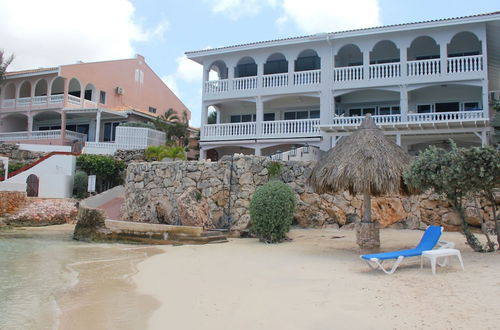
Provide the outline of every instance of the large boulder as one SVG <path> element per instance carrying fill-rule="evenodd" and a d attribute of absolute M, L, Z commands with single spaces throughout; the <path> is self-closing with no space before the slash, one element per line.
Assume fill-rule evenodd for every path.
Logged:
<path fill-rule="evenodd" d="M 407 218 L 409 214 L 405 210 L 402 202 L 400 198 L 393 198 L 387 197 L 385 198 L 376 198 L 371 201 L 372 213 L 372 220 L 378 222 L 380 227 L 384 228 L 402 220 Z"/>
<path fill-rule="evenodd" d="M 191 226 L 199 226 L 206 229 L 215 228 L 209 216 L 209 208 L 207 200 L 202 195 L 200 191 L 194 187 L 189 187 L 176 199 L 180 222 L 182 225 Z"/>

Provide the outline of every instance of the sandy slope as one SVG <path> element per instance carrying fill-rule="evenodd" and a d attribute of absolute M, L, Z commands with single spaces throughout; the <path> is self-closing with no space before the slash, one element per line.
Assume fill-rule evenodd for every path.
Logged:
<path fill-rule="evenodd" d="M 463 244 L 464 238 L 458 233 L 444 233 L 444 239 L 455 241 L 464 258 L 466 272 L 462 272 L 455 260 L 447 268 L 439 268 L 436 276 L 432 275 L 429 265 L 420 271 L 418 258 L 404 262 L 398 271 L 391 276 L 371 271 L 358 257 L 360 253 L 355 244 L 354 232 L 329 229 L 319 230 L 301 230 L 291 231 L 293 241 L 269 246 L 252 239 L 233 239 L 229 243 L 203 246 L 164 247 L 165 253 L 151 257 L 139 265 L 139 272 L 134 278 L 140 292 L 153 296 L 163 303 L 149 321 L 149 329 L 253 329 L 490 329 L 498 329 L 498 312 L 500 308 L 500 253 L 478 254 Z M 382 251 L 414 247 L 423 232 L 385 229 L 381 233 Z"/>

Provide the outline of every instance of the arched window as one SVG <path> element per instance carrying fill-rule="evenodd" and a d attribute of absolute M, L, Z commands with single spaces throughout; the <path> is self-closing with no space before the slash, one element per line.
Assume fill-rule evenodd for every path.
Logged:
<path fill-rule="evenodd" d="M 221 60 L 217 60 L 219 61 L 216 61 L 210 66 L 209 71 L 209 80 L 218 80 L 227 79 L 228 77 L 228 68 L 225 62 Z"/>
<path fill-rule="evenodd" d="M 20 98 L 24 98 L 31 97 L 31 86 L 30 82 L 26 81 L 24 82 L 23 82 L 19 91 L 19 96 Z"/>
<path fill-rule="evenodd" d="M 273 74 L 284 73 L 288 72 L 288 62 L 283 54 L 279 53 L 275 53 L 271 55 L 270 55 L 264 65 L 264 73 L 265 75 L 269 74 Z"/>
<path fill-rule="evenodd" d="M 321 60 L 316 51 L 315 51 L 311 49 L 308 49 L 301 52 L 295 61 L 295 72 L 314 70 L 319 70 L 321 66 Z"/>
<path fill-rule="evenodd" d="M 340 67 L 359 66 L 363 65 L 363 55 L 359 47 L 353 44 L 349 44 L 344 46 L 340 49 L 335 57 L 335 67 Z"/>
<path fill-rule="evenodd" d="M 79 98 L 81 97 L 81 85 L 79 81 L 75 78 L 70 79 L 68 94 Z"/>
<path fill-rule="evenodd" d="M 16 97 L 15 92 L 16 94 L 16 88 L 14 84 L 12 83 L 11 83 L 7 85 L 4 90 L 4 99 L 15 99 Z"/>
<path fill-rule="evenodd" d="M 440 58 L 440 48 L 434 39 L 428 36 L 420 36 L 413 40 L 410 46 L 407 51 L 407 58 L 409 61 L 422 60 L 433 59 Z"/>
<path fill-rule="evenodd" d="M 370 64 L 374 64 L 391 63 L 400 61 L 400 52 L 396 45 L 392 41 L 384 40 L 379 42 L 375 45 L 370 53 Z"/>
<path fill-rule="evenodd" d="M 38 81 L 35 87 L 35 96 L 47 96 L 48 89 L 48 85 L 46 80 L 44 79 L 42 79 Z"/>
<path fill-rule="evenodd" d="M 86 85 L 84 95 L 84 99 L 87 100 L 94 102 L 96 102 L 96 89 L 94 85 L 90 83 Z"/>
<path fill-rule="evenodd" d="M 476 55 L 480 55 L 482 52 L 482 44 L 475 34 L 471 32 L 460 32 L 455 35 L 447 46 L 447 51 L 448 57 L 471 56 Z"/>
<path fill-rule="evenodd" d="M 59 95 L 64 94 L 64 80 L 62 77 L 58 77 L 54 80 L 53 81 L 51 87 L 51 95 Z"/>
<path fill-rule="evenodd" d="M 235 68 L 235 76 L 236 78 L 243 77 L 256 76 L 257 74 L 257 65 L 252 57 L 245 57 L 239 60 L 237 65 Z"/>

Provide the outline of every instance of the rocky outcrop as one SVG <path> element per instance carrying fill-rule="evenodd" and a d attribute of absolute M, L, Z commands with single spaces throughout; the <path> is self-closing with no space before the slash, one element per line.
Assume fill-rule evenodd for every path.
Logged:
<path fill-rule="evenodd" d="M 207 199 L 202 197 L 201 192 L 194 187 L 190 187 L 176 199 L 179 215 L 180 220 L 180 224 L 186 226 L 196 226 L 201 227 L 205 229 L 209 229 L 214 228 L 213 224 L 209 218 L 208 205 Z"/>
<path fill-rule="evenodd" d="M 8 191 L 0 191 L 0 217 L 13 213 L 26 204 L 26 193 L 22 192 Z"/>
<path fill-rule="evenodd" d="M 264 157 L 237 155 L 233 158 L 225 156 L 218 162 L 193 161 L 189 162 L 181 161 L 169 162 L 133 163 L 128 166 L 125 185 L 125 200 L 122 211 L 125 220 L 140 222 L 175 224 L 182 223 L 180 214 L 183 213 L 184 223 L 194 213 L 198 214 L 196 224 L 208 227 L 222 227 L 229 224 L 233 232 L 240 233 L 248 229 L 250 220 L 249 211 L 250 200 L 256 189 L 268 181 L 268 167 L 271 161 Z M 329 224 L 337 224 L 341 226 L 353 227 L 352 223 L 358 221 L 362 214 L 363 197 L 344 193 L 333 195 L 327 194 L 317 195 L 306 182 L 315 162 L 284 162 L 279 178 L 290 186 L 298 195 L 298 203 L 295 215 L 296 223 L 304 227 L 322 227 Z M 448 202 L 435 194 L 425 194 L 411 197 L 392 196 L 372 198 L 372 216 L 379 227 L 389 227 L 415 229 L 424 227 L 431 224 L 443 225 L 449 230 L 460 230 L 460 225 Z M 468 201 L 465 205 L 469 224 L 480 227 L 482 218 L 491 219 L 491 205 L 484 201 L 477 201 L 479 208 L 475 206 L 476 201 Z M 179 206 L 179 197 L 185 193 L 191 196 L 182 203 L 182 212 Z"/>
<path fill-rule="evenodd" d="M 134 162 L 141 162 L 145 161 L 145 157 L 144 154 L 145 150 L 143 149 L 137 149 L 135 150 L 118 150 L 114 153 L 113 158 L 123 161 L 127 163 Z"/>
<path fill-rule="evenodd" d="M 31 163 L 36 161 L 46 155 L 46 153 L 40 152 L 35 152 L 24 150 L 20 150 L 18 145 L 12 144 L 0 144 L 0 156 L 8 157 L 10 162 L 15 163 Z"/>

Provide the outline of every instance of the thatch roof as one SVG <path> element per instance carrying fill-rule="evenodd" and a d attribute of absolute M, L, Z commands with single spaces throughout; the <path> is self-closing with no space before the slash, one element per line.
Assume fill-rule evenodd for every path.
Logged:
<path fill-rule="evenodd" d="M 343 139 L 322 158 L 314 168 L 308 181 L 317 193 L 335 193 L 348 191 L 352 194 L 367 193 L 374 196 L 397 194 L 408 194 L 409 192 L 403 180 L 402 175 L 404 171 L 409 165 L 411 158 L 402 148 L 387 138 L 375 124 L 371 115 L 367 115 L 359 129 Z"/>

